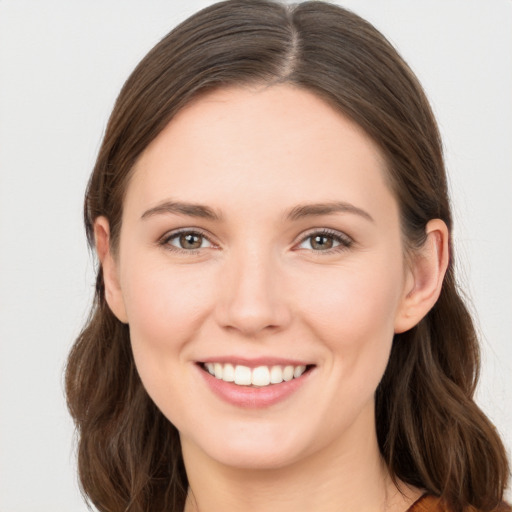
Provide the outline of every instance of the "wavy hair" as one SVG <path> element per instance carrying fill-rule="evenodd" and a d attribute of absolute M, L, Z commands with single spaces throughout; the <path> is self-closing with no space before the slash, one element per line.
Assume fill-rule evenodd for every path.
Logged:
<path fill-rule="evenodd" d="M 114 253 L 118 243 L 125 191 L 136 159 L 180 109 L 203 92 L 230 85 L 286 83 L 309 90 L 362 127 L 377 144 L 386 159 L 389 183 L 399 205 L 404 240 L 410 249 L 423 243 L 427 221 L 440 217 L 451 230 L 452 222 L 440 137 L 430 105 L 416 77 L 389 42 L 373 26 L 348 10 L 322 1 L 310 1 L 288 6 L 268 0 L 228 0 L 205 8 L 176 27 L 145 56 L 125 83 L 113 109 L 86 193 L 84 215 L 89 244 L 94 248 L 93 223 L 98 216 L 106 216 L 111 226 L 111 247 Z M 510 473 L 504 447 L 494 427 L 473 400 L 479 366 L 479 351 L 475 328 L 455 282 L 452 247 L 451 258 L 438 303 L 416 327 L 395 336 L 389 362 L 376 394 L 376 425 L 380 450 L 395 481 L 399 479 L 441 497 L 452 512 L 461 512 L 469 506 L 488 512 L 499 505 Z M 188 485 L 177 431 L 150 400 L 138 376 L 130 346 L 129 328 L 118 321 L 106 304 L 102 269 L 98 264 L 95 298 L 89 318 L 72 349 L 65 374 L 68 406 L 78 431 L 78 470 L 83 494 L 102 512 L 183 511 Z"/>

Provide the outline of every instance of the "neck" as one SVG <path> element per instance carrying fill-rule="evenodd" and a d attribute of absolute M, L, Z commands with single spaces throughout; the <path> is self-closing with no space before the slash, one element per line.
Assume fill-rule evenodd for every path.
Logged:
<path fill-rule="evenodd" d="M 362 441 L 355 444 L 350 440 L 337 446 L 327 446 L 323 451 L 282 467 L 267 469 L 256 469 L 225 466 L 206 456 L 195 445 L 182 438 L 183 453 L 190 486 L 185 512 L 231 512 L 243 510 L 247 512 L 309 512 L 316 509 L 325 512 L 404 512 L 413 501 L 419 497 L 421 491 L 400 485 L 400 492 L 392 482 L 378 447 L 376 435 L 373 430 Z"/>

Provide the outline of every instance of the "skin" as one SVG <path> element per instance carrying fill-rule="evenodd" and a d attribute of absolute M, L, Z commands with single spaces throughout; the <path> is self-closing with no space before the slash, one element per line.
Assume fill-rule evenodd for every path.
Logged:
<path fill-rule="evenodd" d="M 213 91 L 186 106 L 144 151 L 127 188 L 119 246 L 114 254 L 109 246 L 109 222 L 100 216 L 95 225 L 98 254 L 104 269 L 107 301 L 118 319 L 129 324 L 134 358 L 145 388 L 162 412 L 179 429 L 191 491 L 186 511 L 233 510 L 264 511 L 340 511 L 340 504 L 350 511 L 405 510 L 422 492 L 405 486 L 403 496 L 391 482 L 380 455 L 375 432 L 374 393 L 386 367 L 394 333 L 412 328 L 436 302 L 448 260 L 446 225 L 436 218 L 427 225 L 427 242 L 414 255 L 404 253 L 397 203 L 387 184 L 385 164 L 377 147 L 362 130 L 313 94 L 290 85 L 266 87 L 236 87 Z M 214 395 L 201 376 L 197 362 L 222 356 L 294 358 L 312 365 L 307 380 L 295 393 L 268 408 L 252 409 L 235 406 Z M 301 205 L 344 203 L 344 210 L 289 217 L 289 213 Z M 205 218 L 196 211 L 171 211 L 161 206 L 169 201 L 205 205 L 219 218 Z M 176 229 L 200 232 L 196 251 L 181 247 Z M 324 246 L 312 245 L 312 237 L 327 229 Z"/>

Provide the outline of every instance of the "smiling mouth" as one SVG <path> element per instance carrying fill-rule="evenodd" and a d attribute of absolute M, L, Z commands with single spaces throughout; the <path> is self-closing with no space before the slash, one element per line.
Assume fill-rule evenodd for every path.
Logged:
<path fill-rule="evenodd" d="M 299 365 L 295 366 L 291 365 L 281 366 L 281 365 L 250 367 L 242 365 L 235 365 L 228 363 L 209 362 L 207 363 L 200 363 L 200 367 L 217 379 L 240 386 L 251 387 L 264 387 L 278 384 L 300 378 L 305 373 L 311 369 L 314 365 Z"/>

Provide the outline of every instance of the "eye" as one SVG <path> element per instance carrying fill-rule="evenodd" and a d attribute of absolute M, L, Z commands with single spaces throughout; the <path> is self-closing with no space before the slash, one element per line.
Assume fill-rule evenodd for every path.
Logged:
<path fill-rule="evenodd" d="M 192 251 L 205 248 L 212 247 L 212 244 L 202 233 L 195 231 L 181 231 L 165 237 L 162 241 L 162 245 L 171 246 L 171 248 L 184 251 Z"/>
<path fill-rule="evenodd" d="M 303 239 L 298 246 L 299 249 L 305 249 L 312 250 L 316 252 L 326 252 L 346 249 L 351 246 L 353 242 L 348 236 L 336 231 L 326 230 L 322 230 L 310 234 Z"/>

